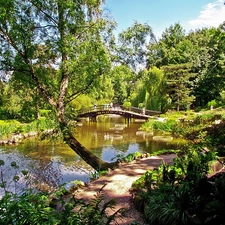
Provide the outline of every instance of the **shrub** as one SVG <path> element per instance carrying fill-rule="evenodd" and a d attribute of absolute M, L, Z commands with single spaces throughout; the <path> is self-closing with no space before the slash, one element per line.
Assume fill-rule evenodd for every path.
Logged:
<path fill-rule="evenodd" d="M 3 121 L 5 120 L 0 120 L 0 138 L 5 138 L 13 134 L 24 133 L 28 133 L 32 131 L 36 131 L 41 132 L 45 130 L 51 129 L 55 127 L 55 125 L 54 120 L 50 120 L 45 118 L 40 118 L 39 120 L 35 120 L 30 123 L 21 123 L 16 120 L 11 120 Z"/>
<path fill-rule="evenodd" d="M 122 216 L 124 212 L 124 209 L 119 209 L 111 215 L 107 215 L 107 210 L 114 207 L 116 202 L 113 199 L 105 203 L 103 195 L 100 193 L 88 204 L 81 200 L 77 200 L 71 192 L 66 190 L 63 186 L 60 187 L 52 193 L 40 192 L 35 193 L 32 189 L 32 184 L 29 179 L 29 173 L 26 171 L 20 171 L 16 162 L 12 162 L 9 166 L 15 170 L 15 174 L 11 180 L 5 178 L 6 173 L 9 169 L 3 160 L 0 160 L 0 189 L 4 190 L 4 195 L 0 200 L 0 224 L 6 224 L 25 225 L 29 224 L 36 225 L 44 224 L 49 225 L 63 224 L 90 225 L 104 225 L 109 224 L 114 221 L 117 216 Z M 22 193 L 19 193 L 17 188 L 22 178 L 25 178 L 26 183 L 30 186 L 22 191 Z M 10 188 L 12 184 L 15 186 L 14 191 Z M 68 200 L 68 194 L 72 197 Z"/>
<path fill-rule="evenodd" d="M 52 112 L 51 110 L 46 110 L 42 109 L 41 111 L 40 109 L 40 115 L 41 117 L 45 117 L 48 118 Z"/>
<path fill-rule="evenodd" d="M 2 107 L 0 107 L 0 120 L 2 120 L 13 119 L 14 117 L 14 115 L 13 115 L 4 108 Z"/>
<path fill-rule="evenodd" d="M 131 106 L 131 102 L 124 102 L 123 105 L 124 108 L 128 110 Z"/>
<path fill-rule="evenodd" d="M 189 151 L 175 159 L 173 167 L 164 163 L 156 170 L 152 171 L 148 171 L 138 180 L 133 183 L 132 190 L 136 195 L 134 201 L 139 204 L 138 207 L 142 209 L 148 224 L 161 225 L 179 225 L 188 224 L 192 225 L 197 224 L 218 224 L 219 220 L 221 225 L 225 222 L 224 209 L 225 186 L 224 175 L 220 176 L 216 176 L 212 183 L 212 178 L 208 178 L 207 175 L 209 171 L 209 162 L 216 158 L 215 152 L 203 152 L 201 148 L 197 147 L 193 147 L 193 149 L 185 149 Z"/>
<path fill-rule="evenodd" d="M 121 160 L 127 162 L 131 162 L 138 158 L 140 158 L 142 156 L 140 152 L 133 152 L 135 153 L 131 153 L 126 156 L 121 158 Z"/>
<path fill-rule="evenodd" d="M 212 100 L 207 103 L 207 107 L 210 109 L 212 107 L 216 107 L 218 104 L 216 100 Z"/>
<path fill-rule="evenodd" d="M 174 133 L 174 131 L 176 127 L 178 122 L 176 120 L 170 119 L 164 121 L 160 121 L 154 120 L 150 119 L 152 120 L 149 120 L 145 123 L 143 124 L 141 129 L 148 132 L 152 132 L 159 131 L 169 133 Z"/>

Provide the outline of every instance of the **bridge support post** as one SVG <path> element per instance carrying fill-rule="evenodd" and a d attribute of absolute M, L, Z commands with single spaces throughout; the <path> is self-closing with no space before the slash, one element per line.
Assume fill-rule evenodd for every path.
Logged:
<path fill-rule="evenodd" d="M 89 120 L 93 122 L 97 122 L 97 116 L 91 116 L 93 117 L 89 117 Z"/>
<path fill-rule="evenodd" d="M 128 116 L 123 117 L 125 118 L 125 122 L 130 123 L 131 119 L 131 118 L 132 117 Z"/>

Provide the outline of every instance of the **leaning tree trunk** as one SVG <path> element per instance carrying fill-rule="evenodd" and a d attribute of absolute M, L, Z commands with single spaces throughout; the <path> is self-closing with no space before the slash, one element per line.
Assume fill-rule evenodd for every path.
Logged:
<path fill-rule="evenodd" d="M 69 126 L 67 120 L 65 116 L 65 107 L 63 99 L 63 97 L 59 97 L 57 106 L 56 108 L 57 112 L 57 116 L 59 124 L 63 137 L 64 142 L 66 142 L 71 148 L 73 150 L 88 164 L 97 171 L 108 170 L 108 168 L 114 169 L 114 168 L 118 166 L 118 162 L 108 163 L 104 161 L 100 158 L 95 155 L 89 150 L 83 146 L 80 142 L 76 140 L 69 128 Z M 60 94 L 64 93 L 62 92 L 63 88 L 61 88 L 61 90 Z"/>
<path fill-rule="evenodd" d="M 64 76 L 61 82 L 60 92 L 57 103 L 56 108 L 57 113 L 56 113 L 61 131 L 63 136 L 64 141 L 88 164 L 98 171 L 106 170 L 109 168 L 113 169 L 114 168 L 118 166 L 118 162 L 108 163 L 106 162 L 101 159 L 93 154 L 90 150 L 86 149 L 80 142 L 78 142 L 71 132 L 66 118 L 65 115 L 65 105 L 64 98 L 68 81 L 68 76 Z"/>
<path fill-rule="evenodd" d="M 96 170 L 105 170 L 109 168 L 113 168 L 117 166 L 117 162 L 109 163 L 105 162 L 95 155 L 90 151 L 83 146 L 78 142 L 69 129 L 69 128 L 65 114 L 66 103 L 65 100 L 66 98 L 70 75 L 68 65 L 69 67 L 69 58 L 67 50 L 68 48 L 68 42 L 67 38 L 66 27 L 67 19 L 65 19 L 66 10 L 65 5 L 62 1 L 58 1 L 58 28 L 60 36 L 60 46 L 62 66 L 61 69 L 61 76 L 60 89 L 57 103 L 55 106 L 57 114 L 58 121 L 63 135 L 64 140 L 85 162 L 91 166 Z"/>
<path fill-rule="evenodd" d="M 114 162 L 110 163 L 104 161 L 100 158 L 93 154 L 91 151 L 86 148 L 78 141 L 76 139 L 71 132 L 70 132 L 66 123 L 61 123 L 60 125 L 63 135 L 64 140 L 70 147 L 73 150 L 88 164 L 97 171 L 101 171 L 111 169 L 116 169 L 114 168 L 118 167 L 118 162 Z"/>
<path fill-rule="evenodd" d="M 93 168 L 97 171 L 101 171 L 110 169 L 114 169 L 119 166 L 117 162 L 109 163 L 108 163 L 104 161 L 100 158 L 95 155 L 89 150 L 87 149 L 72 136 L 74 135 L 70 135 L 66 137 L 64 137 L 64 139 L 69 146 L 87 163 Z"/>

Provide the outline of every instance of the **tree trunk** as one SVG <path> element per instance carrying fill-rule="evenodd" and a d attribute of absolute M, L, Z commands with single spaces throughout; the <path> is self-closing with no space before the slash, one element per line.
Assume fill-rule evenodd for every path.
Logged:
<path fill-rule="evenodd" d="M 111 169 L 115 169 L 117 166 L 118 168 L 118 162 L 109 163 L 104 161 L 100 158 L 94 155 L 91 151 L 87 149 L 79 142 L 76 139 L 64 124 L 63 130 L 64 130 L 63 134 L 64 140 L 70 147 L 73 150 L 88 164 L 97 171 L 101 171 Z M 65 133 L 66 129 L 68 131 Z"/>
<path fill-rule="evenodd" d="M 108 163 L 103 161 L 83 146 L 75 139 L 70 131 L 65 113 L 69 82 L 74 65 L 70 68 L 71 64 L 79 63 L 79 59 L 70 58 L 70 52 L 76 48 L 70 46 L 73 42 L 76 46 L 79 42 L 72 40 L 75 38 L 81 38 L 80 42 L 86 41 L 85 33 L 89 28 L 86 16 L 89 17 L 88 13 L 89 8 L 94 10 L 90 13 L 98 12 L 101 1 L 95 6 L 87 1 L 80 1 L 79 4 L 72 0 L 70 5 L 67 3 L 71 1 L 56 0 L 58 1 L 47 1 L 42 4 L 38 4 L 39 1 L 31 1 L 30 14 L 26 14 L 27 7 L 27 3 L 16 4 L 20 1 L 11 2 L 7 10 L 3 4 L 3 10 L 0 14 L 0 30 L 2 49 L 1 57 L 7 56 L 4 61 L 6 67 L 2 66 L 3 70 L 10 68 L 11 74 L 11 68 L 15 67 L 15 71 L 20 72 L 23 76 L 23 82 L 32 80 L 38 90 L 45 98 L 56 114 L 64 140 L 79 156 L 96 170 L 103 170 L 116 167 L 118 163 Z M 51 72 L 54 69 L 59 77 L 53 79 L 53 85 L 48 84 L 47 80 L 51 79 L 45 71 Z M 39 56 L 37 46 L 45 46 L 46 52 L 44 50 Z M 10 18 L 18 17 L 22 18 L 18 27 L 16 21 Z M 75 57 L 79 58 L 85 54 L 91 54 L 84 51 L 84 53 L 77 53 Z M 50 37 L 43 37 L 43 42 L 38 41 L 44 34 Z M 13 14 L 9 16 L 4 14 L 5 10 Z M 43 67 L 43 73 L 40 77 L 39 71 Z M 98 23 L 95 25 L 95 20 L 89 24 L 94 25 L 98 27 Z M 93 47 L 97 48 L 94 41 L 90 41 L 93 42 Z M 72 16 L 70 10 L 75 10 Z M 58 64 L 58 59 L 60 64 L 59 68 L 56 68 Z M 79 24 L 85 24 L 83 28 Z M 89 34 L 87 34 L 87 41 L 89 38 Z M 30 48 L 29 54 L 26 52 Z M 16 60 L 11 62 L 11 58 Z M 23 34 L 26 30 L 27 35 Z M 49 62 L 46 61 L 49 57 Z M 40 23 L 42 25 L 36 25 Z M 42 60 L 40 57 L 44 57 Z M 56 84 L 55 82 L 61 82 Z"/>
<path fill-rule="evenodd" d="M 37 87 L 36 92 L 36 100 L 35 104 L 36 106 L 35 105 L 36 111 L 36 119 L 39 120 L 40 118 L 40 117 L 39 105 L 38 98 L 39 91 Z"/>

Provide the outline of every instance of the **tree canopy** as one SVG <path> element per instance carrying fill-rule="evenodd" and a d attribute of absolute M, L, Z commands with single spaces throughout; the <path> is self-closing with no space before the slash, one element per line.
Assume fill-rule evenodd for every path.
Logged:
<path fill-rule="evenodd" d="M 161 37 L 157 40 L 149 23 L 142 24 L 136 21 L 132 26 L 120 33 L 117 38 L 113 33 L 115 26 L 115 22 L 108 18 L 103 9 L 105 0 L 9 0 L 5 1 L 0 0 L 0 88 L 0 107 L 4 105 L 7 110 L 13 112 L 20 108 L 24 110 L 30 108 L 31 114 L 40 107 L 51 109 L 64 140 L 71 148 L 96 170 L 117 166 L 117 163 L 108 163 L 98 158 L 76 140 L 70 128 L 71 112 L 71 108 L 79 109 L 87 104 L 92 104 L 103 99 L 121 104 L 130 101 L 134 106 L 166 111 L 168 109 L 185 110 L 189 108 L 202 107 L 212 100 L 221 101 L 224 91 L 225 78 L 224 74 L 225 62 L 225 34 L 224 23 L 217 28 L 204 28 L 187 33 L 178 22 L 172 25 L 163 32 Z"/>
<path fill-rule="evenodd" d="M 0 18 L 0 58 L 1 70 L 5 74 L 10 73 L 12 78 L 22 82 L 25 87 L 29 87 L 37 90 L 48 103 L 55 114 L 57 120 L 65 142 L 79 155 L 89 164 L 96 169 L 100 169 L 108 168 L 109 165 L 94 155 L 77 141 L 70 130 L 68 124 L 68 119 L 66 115 L 67 106 L 77 95 L 86 91 L 98 77 L 106 73 L 110 68 L 109 54 L 107 48 L 107 40 L 110 36 L 111 23 L 104 18 L 101 6 L 105 1 L 98 1 L 80 0 L 76 1 L 66 0 L 27 0 L 23 1 L 15 0 L 1 1 Z"/>

